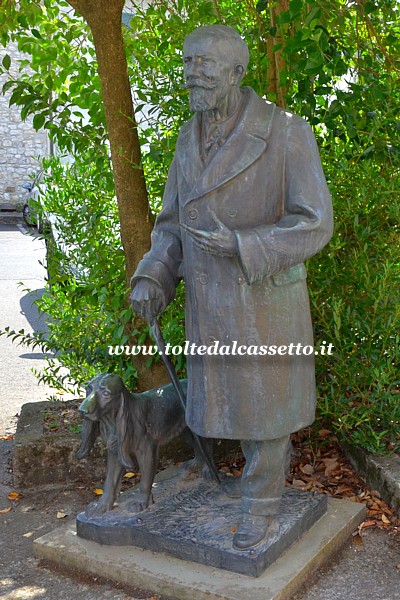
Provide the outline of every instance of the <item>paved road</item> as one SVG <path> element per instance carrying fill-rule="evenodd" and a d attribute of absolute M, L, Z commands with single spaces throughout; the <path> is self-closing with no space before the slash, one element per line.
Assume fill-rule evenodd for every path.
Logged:
<path fill-rule="evenodd" d="M 7 326 L 17 331 L 23 329 L 27 332 L 45 329 L 45 321 L 40 318 L 33 302 L 43 293 L 45 270 L 40 264 L 45 259 L 45 244 L 39 237 L 30 235 L 22 224 L 9 217 L 1 217 L 0 225 L 0 330 Z M 0 435 L 12 434 L 16 428 L 16 416 L 25 402 L 45 400 L 49 396 L 55 393 L 50 387 L 38 384 L 30 368 L 38 369 L 45 364 L 43 354 L 37 349 L 33 350 L 16 344 L 4 336 L 0 336 Z M 32 292 L 27 292 L 27 288 Z"/>

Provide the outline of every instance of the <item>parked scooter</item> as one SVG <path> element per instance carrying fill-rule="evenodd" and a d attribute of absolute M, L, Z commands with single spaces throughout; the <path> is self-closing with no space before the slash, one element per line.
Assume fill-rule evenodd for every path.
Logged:
<path fill-rule="evenodd" d="M 24 183 L 22 186 L 27 192 L 27 196 L 22 211 L 24 221 L 28 227 L 36 227 L 39 233 L 43 233 L 43 227 L 38 210 L 39 194 L 38 184 L 42 175 L 42 171 L 40 171 L 32 181 Z"/>

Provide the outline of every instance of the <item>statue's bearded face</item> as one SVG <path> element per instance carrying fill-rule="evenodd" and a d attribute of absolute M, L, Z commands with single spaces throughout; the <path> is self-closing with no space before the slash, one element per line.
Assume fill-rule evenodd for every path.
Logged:
<path fill-rule="evenodd" d="M 192 111 L 208 111 L 217 108 L 229 93 L 237 79 L 234 73 L 234 68 L 228 46 L 221 41 L 219 42 L 211 37 L 196 37 L 185 40 L 184 50 L 184 72 L 187 86 L 190 90 L 190 107 Z"/>

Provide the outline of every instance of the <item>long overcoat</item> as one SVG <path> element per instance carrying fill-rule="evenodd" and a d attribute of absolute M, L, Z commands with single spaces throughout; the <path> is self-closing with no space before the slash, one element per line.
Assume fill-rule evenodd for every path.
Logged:
<path fill-rule="evenodd" d="M 132 282 L 144 276 L 158 283 L 166 304 L 173 299 L 177 283 L 183 274 L 186 287 L 186 340 L 212 348 L 247 346 L 249 355 L 208 354 L 188 356 L 187 424 L 198 435 L 217 438 L 263 440 L 278 438 L 313 423 L 315 408 L 315 376 L 313 355 L 297 355 L 299 346 L 313 346 L 313 338 L 304 260 L 318 252 L 331 239 L 333 224 L 331 200 L 322 169 L 316 142 L 310 127 L 304 120 L 263 100 L 251 88 L 242 88 L 245 95 L 244 109 L 229 137 L 205 167 L 200 155 L 201 115 L 197 114 L 182 127 L 165 191 L 162 210 L 157 219 L 152 236 L 152 247 L 139 264 Z M 217 227 L 211 211 L 237 236 L 238 256 L 233 258 L 212 255 L 203 251 L 180 225 L 184 223 L 196 229 L 212 231 Z M 273 354 L 273 346 L 290 346 L 295 355 Z M 268 346 L 270 354 L 254 355 L 262 346 Z"/>

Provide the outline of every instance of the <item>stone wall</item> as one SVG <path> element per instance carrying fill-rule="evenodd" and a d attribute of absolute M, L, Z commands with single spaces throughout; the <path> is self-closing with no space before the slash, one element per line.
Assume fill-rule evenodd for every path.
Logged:
<path fill-rule="evenodd" d="M 15 207 L 20 209 L 27 192 L 21 187 L 25 182 L 29 182 L 30 176 L 36 174 L 40 169 L 39 158 L 48 154 L 49 144 L 47 134 L 43 129 L 37 132 L 32 128 L 32 117 L 28 117 L 26 121 L 22 121 L 20 115 L 20 107 L 14 105 L 10 108 L 9 101 L 12 91 L 8 91 L 5 95 L 1 94 L 2 85 L 8 80 L 7 75 L 0 75 L 0 209 Z M 16 43 L 10 43 L 6 49 L 0 48 L 0 63 L 6 53 L 11 56 L 11 74 L 17 78 L 19 72 L 18 67 L 18 59 L 23 57 L 18 50 Z"/>

